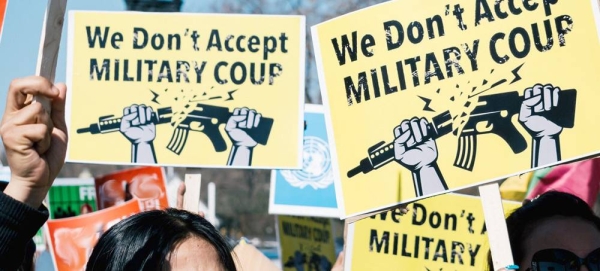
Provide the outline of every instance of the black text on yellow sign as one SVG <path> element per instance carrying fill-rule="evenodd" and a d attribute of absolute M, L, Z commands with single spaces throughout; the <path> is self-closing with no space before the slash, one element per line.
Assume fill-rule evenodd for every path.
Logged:
<path fill-rule="evenodd" d="M 370 234 L 370 252 L 388 254 L 431 261 L 439 261 L 447 263 L 475 266 L 475 262 L 478 255 L 481 251 L 481 244 L 468 243 L 464 243 L 458 240 L 453 240 L 423 235 L 413 235 L 401 232 L 402 226 L 398 228 L 398 232 L 382 231 L 375 229 L 371 229 Z M 425 228 L 429 230 L 457 231 L 457 225 L 459 222 L 468 224 L 468 229 L 470 234 L 476 234 L 474 222 L 475 218 L 472 212 L 466 212 L 463 210 L 462 214 L 446 213 L 441 213 L 429 210 L 422 204 L 416 203 L 413 205 L 414 215 L 410 221 L 403 219 L 403 223 L 409 223 L 414 226 Z M 401 224 L 399 217 L 401 211 L 397 210 L 389 213 L 385 212 L 377 216 L 371 217 L 371 219 L 380 219 L 384 221 L 390 220 L 397 224 Z M 477 225 L 478 234 L 486 234 L 485 226 L 482 222 Z"/>
<path fill-rule="evenodd" d="M 378 49 L 384 48 L 388 52 L 401 50 L 403 45 L 407 43 L 414 45 L 445 37 L 446 33 L 445 29 L 449 27 L 457 27 L 463 32 L 479 26 L 484 22 L 491 23 L 530 12 L 543 12 L 547 19 L 530 25 L 517 27 L 492 33 L 488 39 L 479 38 L 444 48 L 436 52 L 424 52 L 423 54 L 399 60 L 393 65 L 384 65 L 349 75 L 343 79 L 348 106 L 424 85 L 430 84 L 434 78 L 440 81 L 479 70 L 478 59 L 482 57 L 490 58 L 498 65 L 507 63 L 514 59 L 522 59 L 533 53 L 544 53 L 567 45 L 567 35 L 573 28 L 574 20 L 570 15 L 553 13 L 552 7 L 559 0 L 539 1 L 496 1 L 476 0 L 475 10 L 465 10 L 460 3 L 446 5 L 445 11 L 419 21 L 404 22 L 397 20 L 389 20 L 382 24 L 383 31 L 379 34 L 353 32 L 331 40 L 339 65 L 342 66 L 356 61 L 360 58 L 372 58 Z M 471 22 L 462 16 L 466 12 L 473 12 L 475 20 Z M 481 46 L 489 47 L 489 54 L 484 56 L 478 54 Z"/>
<path fill-rule="evenodd" d="M 132 28 L 134 38 L 127 44 L 123 44 L 124 36 L 121 32 L 113 31 L 107 26 L 86 26 L 87 38 L 90 49 L 103 49 L 109 46 L 115 50 L 119 50 L 123 46 L 130 46 L 132 50 L 175 51 L 182 50 L 182 46 L 187 46 L 196 51 L 199 56 L 194 60 L 173 60 L 139 59 L 130 61 L 130 59 L 90 58 L 90 75 L 98 81 L 118 81 L 186 83 L 202 84 L 202 76 L 206 77 L 205 70 L 208 61 L 202 59 L 202 55 L 213 51 L 235 53 L 244 53 L 256 55 L 262 55 L 262 62 L 249 62 L 237 61 L 232 63 L 227 61 L 220 61 L 214 64 L 214 71 L 212 75 L 218 83 L 223 85 L 228 84 L 240 85 L 249 82 L 256 85 L 267 83 L 272 86 L 275 80 L 283 71 L 283 66 L 276 62 L 267 62 L 270 54 L 288 54 L 286 44 L 288 37 L 284 31 L 278 36 L 241 35 L 237 36 L 225 33 L 220 33 L 218 29 L 214 29 L 207 33 L 207 39 L 196 30 L 185 29 L 182 33 L 151 33 L 141 26 Z M 170 71 L 177 71 L 175 79 Z M 205 48 L 204 52 L 200 52 L 200 47 Z M 158 71 L 157 77 L 152 71 Z M 268 80 L 264 82 L 265 74 Z"/>
<path fill-rule="evenodd" d="M 454 194 L 448 194 L 430 198 L 408 205 L 409 212 L 403 215 L 400 210 L 391 210 L 356 222 L 349 225 L 348 229 L 346 257 L 351 258 L 347 270 L 387 270 L 392 266 L 404 270 L 455 270 L 468 271 L 483 270 L 487 262 L 487 255 L 489 250 L 482 206 L 479 198 Z M 504 213 L 509 213 L 521 204 L 514 202 L 503 202 Z"/>

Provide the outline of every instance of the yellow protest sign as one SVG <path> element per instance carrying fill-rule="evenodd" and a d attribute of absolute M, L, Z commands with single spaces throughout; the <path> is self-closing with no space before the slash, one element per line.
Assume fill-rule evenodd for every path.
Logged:
<path fill-rule="evenodd" d="M 262 252 L 252 245 L 247 243 L 243 238 L 235 247 L 233 252 L 236 266 L 238 270 L 275 271 L 279 271 L 279 270 L 270 259 L 265 256 Z"/>
<path fill-rule="evenodd" d="M 69 14 L 68 82 L 69 92 L 67 114 L 70 138 L 68 160 L 74 162 L 124 164 L 151 164 L 186 166 L 256 168 L 300 168 L 303 130 L 305 23 L 304 16 L 114 12 L 92 12 L 76 11 Z"/>
<path fill-rule="evenodd" d="M 419 198 L 436 195 L 598 153 L 600 143 L 597 139 L 596 120 L 600 115 L 596 109 L 599 99 L 596 70 L 600 67 L 600 54 L 595 15 L 599 6 L 596 1 L 584 1 L 577 4 L 563 0 L 502 1 L 480 0 L 463 2 L 457 1 L 410 0 L 385 2 L 314 26 L 312 30 L 321 87 L 329 119 L 334 167 L 341 178 L 339 204 L 346 218 Z M 404 177 L 400 183 L 395 178 L 400 171 Z"/>
<path fill-rule="evenodd" d="M 483 210 L 480 199 L 476 197 L 452 194 L 448 194 L 423 200 L 409 205 L 410 213 L 401 216 L 400 210 L 385 212 L 375 216 L 358 221 L 349 225 L 346 250 L 346 270 L 389 270 L 391 266 L 398 270 L 451 270 L 478 271 L 486 269 L 489 246 L 485 225 Z M 503 205 L 506 215 L 519 207 L 521 203 L 504 201 Z"/>
<path fill-rule="evenodd" d="M 283 271 L 312 270 L 330 270 L 335 262 L 336 258 L 333 229 L 330 219 L 322 218 L 287 216 L 277 216 L 277 235 L 280 245 L 280 250 L 279 254 L 282 261 Z"/>

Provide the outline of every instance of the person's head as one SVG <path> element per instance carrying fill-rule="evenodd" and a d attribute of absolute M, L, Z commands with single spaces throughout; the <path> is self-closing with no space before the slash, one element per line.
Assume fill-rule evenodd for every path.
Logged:
<path fill-rule="evenodd" d="M 114 270 L 197 270 L 222 271 L 237 271 L 232 254 L 232 249 L 215 228 L 204 218 L 186 211 L 175 209 L 168 209 L 143 212 L 132 216 L 116 224 L 103 234 L 94 248 L 88 261 L 86 271 L 97 270 L 107 271 Z"/>
<path fill-rule="evenodd" d="M 515 210 L 506 220 L 511 247 L 515 263 L 520 266 L 520 270 L 527 270 L 532 267 L 532 261 L 535 260 L 539 271 L 553 270 L 580 271 L 575 269 L 558 268 L 557 263 L 571 259 L 575 261 L 575 255 L 579 258 L 585 258 L 600 247 L 600 219 L 593 213 L 588 204 L 579 198 L 567 193 L 552 191 L 543 194 L 531 201 L 525 202 L 522 207 Z M 582 265 L 581 270 L 591 271 Z"/>

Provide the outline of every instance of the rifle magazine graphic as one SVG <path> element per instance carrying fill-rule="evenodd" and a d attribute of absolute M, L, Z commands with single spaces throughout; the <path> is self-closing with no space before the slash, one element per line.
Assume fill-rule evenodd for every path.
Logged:
<path fill-rule="evenodd" d="M 476 155 L 477 137 L 474 135 L 466 135 L 464 136 L 460 136 L 458 142 L 458 148 L 456 158 L 454 164 L 454 166 L 470 171 L 472 171 L 475 163 Z"/>
<path fill-rule="evenodd" d="M 178 155 L 182 153 L 188 140 L 189 132 L 192 131 L 203 133 L 208 137 L 212 144 L 215 152 L 223 152 L 227 150 L 227 145 L 219 129 L 222 124 L 227 126 L 226 130 L 230 138 L 234 141 L 236 140 L 231 136 L 231 131 L 247 133 L 247 137 L 259 144 L 266 145 L 272 128 L 274 123 L 274 119 L 258 116 L 249 112 L 256 112 L 245 109 L 236 109 L 231 113 L 228 108 L 201 104 L 197 104 L 195 109 L 190 112 L 185 118 L 179 117 L 183 120 L 178 123 L 173 122 L 173 112 L 172 108 L 160 108 L 156 113 L 149 111 L 147 120 L 128 124 L 123 122 L 131 121 L 129 116 L 145 111 L 148 109 L 137 109 L 136 104 L 123 110 L 129 114 L 121 118 L 111 115 L 100 117 L 98 123 L 94 123 L 87 127 L 81 128 L 77 130 L 77 134 L 104 134 L 116 132 L 122 132 L 132 143 L 136 144 L 138 139 L 129 137 L 125 130 L 130 129 L 141 129 L 134 134 L 145 133 L 145 127 L 149 125 L 170 124 L 174 127 L 170 141 L 165 148 Z M 233 120 L 240 117 L 245 119 L 242 122 Z M 252 120 L 242 114 L 252 114 Z M 135 151 L 132 160 L 137 160 Z M 251 121 L 253 121 L 255 127 L 252 126 Z M 235 123 L 231 125 L 232 119 Z"/>
<path fill-rule="evenodd" d="M 133 165 L 150 165 L 215 168 L 296 169 L 301 168 L 305 80 L 305 17 L 295 15 L 197 14 L 73 11 L 69 15 L 69 32 L 67 77 L 72 91 L 68 92 L 66 111 L 70 137 L 66 160 L 70 162 Z M 123 37 L 113 41 L 111 37 Z"/>
<path fill-rule="evenodd" d="M 431 125 L 422 118 L 421 123 L 422 131 L 418 130 L 419 125 L 415 125 L 415 118 L 403 121 L 401 125 L 394 129 L 402 131 L 396 135 L 395 143 L 386 144 L 383 140 L 368 149 L 368 157 L 361 160 L 359 166 L 349 170 L 347 175 L 350 179 L 360 173 L 366 174 L 395 160 L 402 164 L 400 156 L 414 149 L 424 148 L 422 142 L 431 142 L 452 132 L 458 139 L 458 145 L 454 162 L 454 166 L 468 171 L 473 171 L 477 152 L 477 135 L 495 134 L 508 144 L 513 153 L 517 154 L 522 152 L 528 147 L 525 138 L 512 123 L 512 116 L 518 116 L 525 129 L 529 131 L 535 139 L 541 137 L 540 133 L 566 127 L 573 127 L 575 116 L 576 90 L 571 89 L 562 91 L 558 88 L 553 88 L 552 92 L 533 94 L 535 88 L 539 89 L 543 85 L 537 84 L 525 91 L 525 96 L 521 97 L 517 91 L 488 95 L 479 97 L 475 109 L 471 111 L 459 134 L 458 129 L 453 130 L 453 117 L 448 110 L 434 117 Z M 434 170 L 435 179 L 439 179 L 444 190 L 448 189 L 441 175 L 440 169 L 434 164 L 437 158 L 429 159 L 425 156 L 419 157 L 422 153 L 413 154 L 412 160 L 429 160 L 428 163 L 419 162 L 405 165 L 408 168 L 413 167 L 417 170 L 411 169 L 415 183 L 416 195 L 423 195 L 419 173 L 414 173 L 424 166 L 431 166 Z M 553 154 L 545 150 L 540 150 L 553 157 L 560 157 L 558 146 Z M 531 159 L 534 164 L 540 159 L 540 155 L 536 155 Z M 431 147 L 426 146 L 427 149 L 437 148 L 434 143 Z M 551 103 L 544 106 L 543 102 Z M 404 150 L 398 151 L 399 146 Z"/>
<path fill-rule="evenodd" d="M 179 155 L 182 152 L 188 137 L 189 130 L 188 129 L 180 128 L 176 128 L 174 131 L 167 147 L 169 150 Z M 224 150 L 219 150 L 222 151 Z"/>
<path fill-rule="evenodd" d="M 534 7 L 515 2 L 514 8 L 523 11 L 511 13 L 506 1 L 476 1 L 449 5 L 432 0 L 416 1 L 394 1 L 378 4 L 313 26 L 311 30 L 323 100 L 328 108 L 334 172 L 340 192 L 338 204 L 345 219 L 405 203 L 499 180 L 509 176 L 590 157 L 600 153 L 600 142 L 593 136 L 598 134 L 594 120 L 599 117 L 596 75 L 591 69 L 600 69 L 600 63 L 591 62 L 592 57 L 600 57 L 600 50 L 597 46 L 600 4 L 596 1 L 586 2 L 587 9 L 576 8 L 565 1 L 547 1 Z M 439 126 L 435 118 L 445 112 L 449 113 L 448 132 L 433 131 L 429 128 Z"/>

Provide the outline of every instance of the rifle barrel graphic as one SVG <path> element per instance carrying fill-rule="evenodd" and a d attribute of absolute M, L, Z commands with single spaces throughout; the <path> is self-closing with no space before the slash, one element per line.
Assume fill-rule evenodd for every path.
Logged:
<path fill-rule="evenodd" d="M 212 143 L 215 151 L 220 152 L 227 150 L 226 144 L 218 129 L 218 125 L 226 123 L 233 114 L 228 108 L 201 104 L 197 104 L 196 109 L 189 113 L 186 117 L 176 128 L 173 132 L 171 139 L 167 147 L 170 150 L 179 155 L 182 151 L 186 143 L 189 131 L 192 130 L 191 124 L 195 122 L 201 124 L 202 130 L 198 130 L 204 133 L 208 136 Z M 120 131 L 121 118 L 114 117 L 114 115 L 100 117 L 98 123 L 93 123 L 87 127 L 76 130 L 78 134 L 86 133 L 97 134 L 102 134 L 116 132 Z M 272 118 L 262 117 L 259 124 L 256 128 L 245 130 L 258 144 L 266 145 L 274 122 Z M 156 125 L 160 124 L 171 123 L 173 115 L 172 108 L 168 107 L 158 109 L 156 113 L 153 113 L 150 119 Z"/>
<path fill-rule="evenodd" d="M 459 137 L 458 142 L 458 147 L 455 159 L 454 166 L 470 171 L 473 170 L 476 158 L 477 148 L 477 136 L 485 134 L 495 134 L 502 138 L 508 145 L 515 154 L 521 153 L 527 149 L 527 142 L 525 138 L 518 130 L 512 121 L 512 116 L 520 114 L 523 98 L 517 91 L 513 91 L 483 96 L 479 98 L 477 107 L 472 111 L 460 135 L 453 133 Z M 566 128 L 572 128 L 574 125 L 576 102 L 576 90 L 572 89 L 560 91 L 560 98 L 555 109 L 538 113 L 537 115 L 544 117 L 561 127 Z M 485 123 L 486 127 L 484 129 L 476 127 L 480 123 Z"/>
<path fill-rule="evenodd" d="M 520 96 L 517 91 L 513 91 L 479 97 L 477 105 L 470 115 L 460 135 L 456 134 L 459 138 L 454 166 L 471 171 L 473 170 L 477 148 L 477 136 L 484 134 L 495 134 L 501 137 L 509 146 L 515 154 L 524 151 L 527 147 L 527 142 L 511 121 L 512 117 L 519 114 L 524 97 Z M 577 92 L 574 88 L 560 91 L 560 98 L 554 110 L 537 113 L 537 115 L 544 117 L 563 128 L 570 128 L 574 127 Z M 385 165 L 394 160 L 394 144 L 382 141 L 368 149 L 368 157 L 361 160 L 358 166 L 347 172 L 348 179 L 360 173 L 368 173 Z M 428 132 L 433 140 L 452 132 L 452 118 L 448 110 L 433 118 L 428 128 Z M 487 123 L 487 127 L 481 130 L 476 127 L 481 123 Z"/>
<path fill-rule="evenodd" d="M 360 161 L 359 165 L 346 173 L 349 179 L 360 173 L 368 173 L 375 169 L 379 168 L 394 160 L 394 143 L 386 143 L 382 141 L 368 149 L 368 156 Z M 428 132 L 431 136 L 431 138 L 436 139 L 451 132 L 452 132 L 452 118 L 449 111 L 446 111 L 433 118 L 431 123 L 427 124 Z"/>
<path fill-rule="evenodd" d="M 92 123 L 89 127 L 85 128 L 81 128 L 77 130 L 78 134 L 88 133 L 95 134 L 118 132 L 120 129 L 121 122 L 121 118 L 117 118 L 113 115 L 109 115 L 100 117 L 98 123 Z M 154 124 L 162 124 L 171 122 L 172 110 L 169 106 L 168 108 L 161 108 L 157 110 L 157 114 L 152 113 L 151 120 Z"/>

